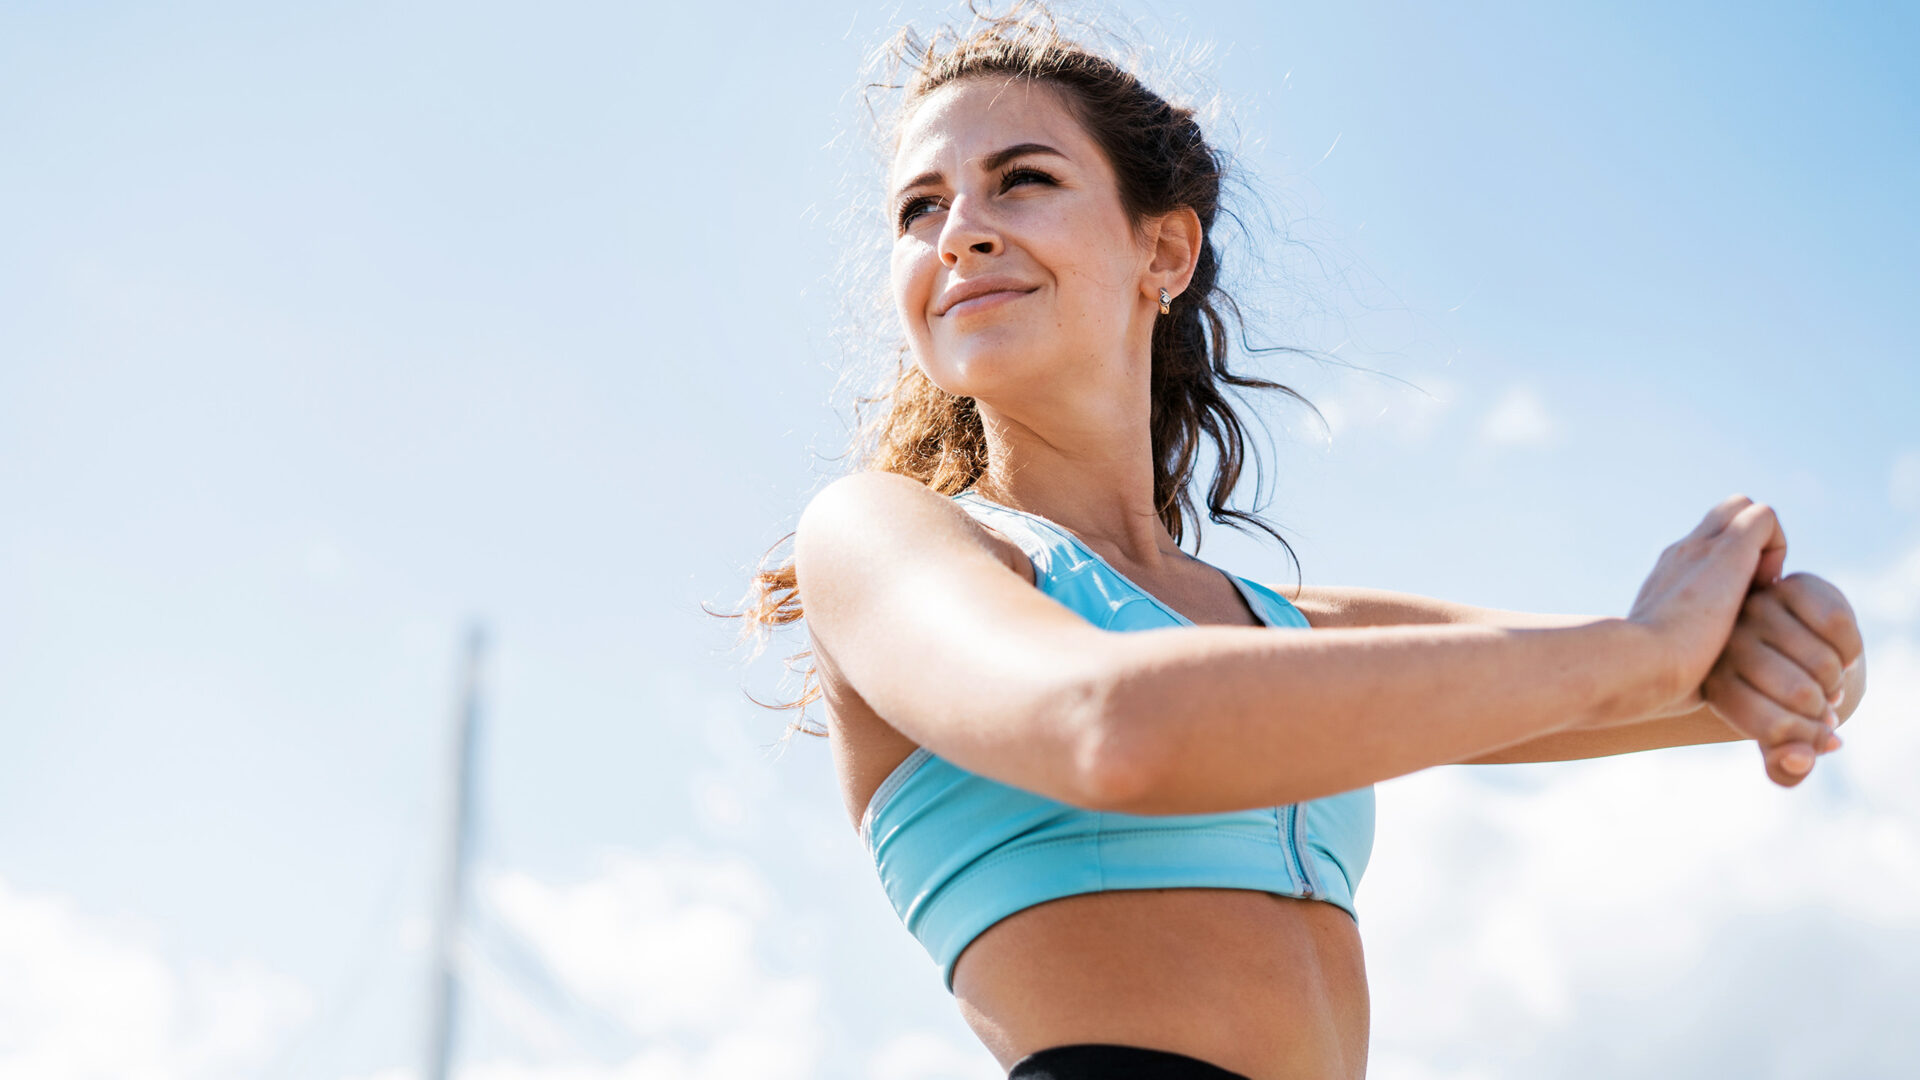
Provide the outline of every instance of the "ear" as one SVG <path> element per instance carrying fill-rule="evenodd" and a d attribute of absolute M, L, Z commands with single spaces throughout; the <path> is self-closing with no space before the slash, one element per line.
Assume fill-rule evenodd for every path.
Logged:
<path fill-rule="evenodd" d="M 1204 241 L 1204 233 L 1197 213 L 1189 207 L 1180 207 L 1160 217 L 1149 231 L 1149 259 L 1141 280 L 1142 292 L 1157 303 L 1160 288 L 1165 288 L 1170 295 L 1179 296 L 1187 287 L 1195 271 Z"/>

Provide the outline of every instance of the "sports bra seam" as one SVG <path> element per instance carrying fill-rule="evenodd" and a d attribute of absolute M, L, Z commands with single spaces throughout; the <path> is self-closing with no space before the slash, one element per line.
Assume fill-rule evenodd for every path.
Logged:
<path fill-rule="evenodd" d="M 926 747 L 917 745 L 888 775 L 870 798 L 862 820 L 862 833 L 868 832 L 872 824 L 905 784 L 927 760 L 939 757 Z M 1222 832 L 1224 827 L 1216 825 L 1195 826 L 1145 826 L 1121 828 L 1102 828 L 1100 835 L 1124 835 L 1161 832 Z M 1279 814 L 1289 806 L 1301 807 L 1303 819 L 1304 809 L 1309 804 L 1369 789 L 1360 788 L 1314 799 L 1227 812 L 1235 814 Z M 1309 820 L 1299 831 L 1310 843 L 1317 835 Z M 1081 809 L 1081 813 L 1101 813 Z M 1052 843 L 1057 841 L 1035 842 Z"/>
<path fill-rule="evenodd" d="M 1318 894 L 1324 891 L 1320 883 L 1315 879 L 1311 847 L 1313 835 L 1308 814 L 1308 801 L 1293 803 L 1294 829 L 1290 841 L 1306 878 L 1307 887 L 1311 893 Z M 1303 854 L 1302 847 L 1308 849 Z"/>
<path fill-rule="evenodd" d="M 946 899 L 952 890 L 969 879 L 1008 859 L 1035 851 L 1063 845 L 1085 843 L 1085 837 L 1075 836 L 1028 842 L 1014 846 L 1004 847 L 988 854 L 949 879 L 928 903 L 929 912 Z"/>
<path fill-rule="evenodd" d="M 952 890 L 971 878 L 1008 859 L 1061 845 L 1086 844 L 1089 838 L 1082 835 L 1027 842 L 990 853 L 948 880 L 928 902 L 926 911 L 930 912 L 944 901 Z M 1175 830 L 1146 828 L 1115 830 L 1104 835 L 1116 836 L 1158 832 L 1205 833 L 1234 836 L 1239 834 L 1218 828 L 1204 826 L 1196 828 Z M 1267 842 L 1260 842 L 1265 847 L 1277 846 Z M 1103 874 L 1100 891 L 1105 891 Z M 1279 869 L 1286 870 L 1284 864 Z"/>
<path fill-rule="evenodd" d="M 893 769 L 871 797 L 861 823 L 862 835 L 870 840 L 872 826 L 904 785 L 927 761 L 939 757 L 924 746 L 917 747 Z M 1125 836 L 1152 833 L 1209 833 L 1232 835 L 1237 827 L 1223 824 L 1191 826 L 1148 826 L 1109 828 L 1104 824 L 1104 814 L 1093 837 L 1095 841 L 1107 836 Z M 1228 813 L 1278 815 L 1289 805 L 1300 807 L 1304 818 L 1304 805 L 1312 799 L 1293 804 L 1280 804 Z M 1078 841 L 1085 837 L 1068 837 L 1028 843 L 1027 847 Z M 1311 845 L 1317 835 L 1308 823 L 1299 829 L 1300 833 Z M 1103 813 L 1083 810 L 1082 813 Z M 1260 827 L 1266 828 L 1264 820 Z"/>

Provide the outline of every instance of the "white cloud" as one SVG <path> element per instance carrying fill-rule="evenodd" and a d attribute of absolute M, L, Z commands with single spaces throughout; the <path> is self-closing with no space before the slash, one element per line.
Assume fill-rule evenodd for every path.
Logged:
<path fill-rule="evenodd" d="M 1359 899 L 1374 995 L 1374 1076 L 1387 1080 L 1481 1077 L 1721 1076 L 1735 1075 L 1893 1077 L 1920 1058 L 1920 1035 L 1906 1020 L 1912 987 L 1920 982 L 1920 891 L 1920 727 L 1911 723 L 1911 702 L 1920 698 L 1920 612 L 1909 611 L 1907 622 L 1868 636 L 1868 693 L 1846 728 L 1848 745 L 1795 790 L 1768 783 L 1752 744 L 1726 744 L 1573 763 L 1439 768 L 1381 785 L 1377 848 Z"/>
<path fill-rule="evenodd" d="M 570 887 L 550 885 L 523 873 L 505 873 L 490 881 L 486 891 L 506 922 L 530 942 L 553 971 L 572 990 L 620 1019 L 643 1038 L 679 1031 L 712 1039 L 732 1029 L 742 1008 L 763 997 L 770 1007 L 800 1007 L 813 987 L 805 980 L 779 980 L 762 971 L 753 954 L 756 926 L 774 904 L 771 890 L 750 863 L 738 858 L 705 859 L 668 855 L 646 858 L 624 852 L 608 856 L 602 875 Z"/>
<path fill-rule="evenodd" d="M 196 962 L 176 967 L 139 933 L 84 914 L 62 897 L 17 891 L 0 879 L 0 1076 L 56 1080 L 165 1080 L 249 1075 L 312 1008 L 306 991 L 291 980 L 246 963 L 219 965 Z"/>
<path fill-rule="evenodd" d="M 1459 396 L 1457 387 L 1447 379 L 1426 375 L 1408 381 L 1415 385 L 1357 374 L 1342 383 L 1335 392 L 1309 395 L 1326 419 L 1329 436 L 1333 439 L 1367 428 L 1381 428 L 1396 434 L 1403 443 L 1424 443 L 1434 434 L 1440 421 Z"/>
<path fill-rule="evenodd" d="M 1536 446 L 1552 442 L 1560 427 L 1537 393 L 1528 387 L 1514 386 L 1506 391 L 1484 418 L 1480 430 L 1482 441 L 1495 446 Z"/>
<path fill-rule="evenodd" d="M 914 1030 L 897 1035 L 875 1049 L 868 1058 L 868 1075 L 871 1080 L 1003 1080 L 1005 1074 L 989 1051 L 978 1042 L 962 1047 L 934 1031 Z"/>
<path fill-rule="evenodd" d="M 618 1061 L 566 1049 L 564 1028 L 527 1012 L 542 1006 L 469 957 L 463 964 L 492 1020 L 505 1007 L 508 1026 L 544 1045 L 535 1054 L 462 1063 L 456 1070 L 459 1080 L 800 1080 L 815 1077 L 823 1047 L 820 990 L 814 979 L 772 972 L 758 957 L 757 940 L 778 901 L 762 874 L 742 858 L 613 852 L 595 876 L 576 883 L 553 883 L 522 872 L 493 873 L 483 881 L 482 892 L 502 922 L 525 942 L 565 995 L 625 1030 L 636 1048 Z M 365 1080 L 410 1080 L 411 1072 L 396 1068 Z"/>

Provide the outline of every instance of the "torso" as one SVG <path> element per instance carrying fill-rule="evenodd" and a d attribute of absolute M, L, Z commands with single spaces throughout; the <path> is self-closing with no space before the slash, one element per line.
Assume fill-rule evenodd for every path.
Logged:
<path fill-rule="evenodd" d="M 1036 1050 L 1076 1042 L 1111 1042 L 1169 1050 L 1198 1057 L 1257 1080 L 1364 1077 L 1370 1008 L 1360 939 L 1353 919 L 1331 903 L 1238 889 L 1181 888 L 1103 892 L 1064 897 L 1016 912 L 979 935 L 957 959 L 953 991 L 965 1019 L 1004 1068 Z M 828 709 L 836 769 L 854 828 L 879 785 L 917 746 L 862 702 L 815 641 L 817 666 Z M 1222 573 L 1196 561 L 1177 565 L 1178 579 L 1143 580 L 1134 568 L 1117 569 L 1197 624 L 1263 626 Z M 1002 559 L 1031 583 L 1034 572 L 1025 554 L 1011 541 L 988 530 Z"/>

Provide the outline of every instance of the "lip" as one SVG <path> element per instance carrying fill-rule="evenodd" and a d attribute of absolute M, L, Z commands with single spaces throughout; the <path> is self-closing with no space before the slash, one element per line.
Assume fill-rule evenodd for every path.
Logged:
<path fill-rule="evenodd" d="M 949 289 L 941 298 L 934 311 L 936 317 L 956 313 L 962 314 L 995 306 L 1034 291 L 1039 287 L 1008 278 L 988 277 L 957 284 Z"/>

